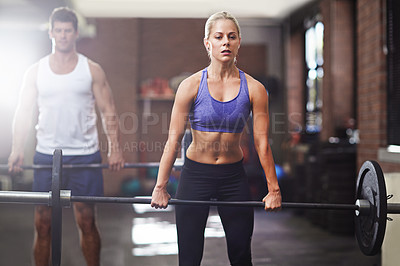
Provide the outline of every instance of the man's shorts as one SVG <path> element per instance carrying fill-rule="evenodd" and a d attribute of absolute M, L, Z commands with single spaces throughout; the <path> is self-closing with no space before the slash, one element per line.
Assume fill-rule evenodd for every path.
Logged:
<path fill-rule="evenodd" d="M 63 169 L 62 172 L 61 189 L 71 190 L 71 194 L 75 196 L 104 196 L 102 168 L 74 168 L 72 169 Z M 35 192 L 47 192 L 51 190 L 52 178 L 52 169 L 36 169 L 34 172 L 34 179 L 32 189 Z M 62 164 L 86 164 L 101 163 L 102 159 L 99 151 L 90 155 L 66 156 L 62 156 Z M 47 165 L 52 165 L 53 155 L 49 155 L 36 152 L 34 156 L 34 164 Z"/>

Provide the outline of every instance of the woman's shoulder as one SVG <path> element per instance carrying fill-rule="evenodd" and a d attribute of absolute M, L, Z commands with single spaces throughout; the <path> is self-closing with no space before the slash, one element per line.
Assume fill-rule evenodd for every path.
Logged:
<path fill-rule="evenodd" d="M 181 85 L 185 86 L 189 86 L 192 87 L 197 85 L 197 87 L 200 83 L 202 75 L 202 71 L 199 71 L 195 73 L 188 77 L 182 81 Z"/>
<path fill-rule="evenodd" d="M 244 72 L 246 79 L 248 88 L 250 95 L 254 95 L 267 94 L 267 91 L 263 84 L 256 79 L 254 78 L 250 75 Z"/>
<path fill-rule="evenodd" d="M 201 80 L 202 75 L 202 71 L 198 71 L 185 79 L 181 82 L 179 86 L 178 91 L 195 96 L 197 93 Z"/>

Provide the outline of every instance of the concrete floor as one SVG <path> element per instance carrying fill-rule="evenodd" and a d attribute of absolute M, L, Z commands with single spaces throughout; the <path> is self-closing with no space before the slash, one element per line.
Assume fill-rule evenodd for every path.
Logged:
<path fill-rule="evenodd" d="M 326 265 L 339 266 L 359 265 L 365 266 L 380 265 L 380 255 L 369 257 L 365 256 L 359 251 L 355 238 L 351 236 L 335 235 L 314 226 L 301 216 L 294 215 L 288 210 L 267 214 L 258 209 L 255 214 L 255 230 L 252 244 L 253 260 L 254 266 L 269 265 L 283 266 L 308 265 Z M 174 223 L 174 214 L 173 210 L 153 212 L 143 205 L 136 205 L 122 204 L 116 205 L 98 204 L 98 223 L 102 237 L 102 266 L 122 266 L 129 265 L 152 266 L 161 266 L 178 265 L 175 228 Z M 5 204 L 0 204 L 0 266 L 20 266 L 31 265 L 31 249 L 33 237 L 33 205 Z M 206 231 L 205 251 L 202 265 L 207 266 L 229 265 L 223 231 L 218 217 L 212 208 Z M 65 209 L 63 213 L 63 234 L 62 265 L 69 266 L 81 266 L 85 265 L 79 246 L 77 230 L 75 226 L 71 209 Z"/>

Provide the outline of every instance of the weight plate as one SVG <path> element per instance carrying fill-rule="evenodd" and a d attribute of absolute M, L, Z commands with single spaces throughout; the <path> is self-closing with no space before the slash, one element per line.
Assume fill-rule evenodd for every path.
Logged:
<path fill-rule="evenodd" d="M 62 150 L 55 150 L 53 157 L 52 180 L 51 205 L 52 209 L 51 232 L 51 241 L 52 263 L 53 266 L 59 266 L 61 262 L 61 254 L 62 232 L 62 208 L 60 198 L 60 192 L 62 173 Z"/>
<path fill-rule="evenodd" d="M 366 199 L 370 202 L 371 206 L 370 214 L 365 216 L 361 215 L 355 217 L 355 231 L 357 240 L 360 248 L 363 253 L 368 256 L 376 255 L 380 250 L 382 245 L 385 233 L 387 216 L 387 200 L 385 180 L 381 168 L 377 162 L 373 161 L 366 161 L 362 166 L 359 172 L 356 187 L 356 199 Z"/>

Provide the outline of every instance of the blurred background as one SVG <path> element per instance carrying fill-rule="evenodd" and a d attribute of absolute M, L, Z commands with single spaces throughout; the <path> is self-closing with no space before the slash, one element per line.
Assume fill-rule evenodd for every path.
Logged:
<path fill-rule="evenodd" d="M 262 82 L 270 93 L 270 139 L 284 200 L 347 203 L 353 203 L 357 172 L 364 160 L 377 160 L 384 170 L 389 194 L 396 194 L 396 186 L 391 186 L 400 176 L 400 60 L 399 52 L 400 12 L 399 1 L 393 0 L 250 0 L 246 1 L 122 0 L 0 0 L 0 163 L 6 164 L 11 146 L 11 127 L 23 75 L 26 69 L 42 57 L 51 52 L 51 44 L 47 32 L 49 14 L 55 7 L 68 6 L 79 12 L 80 35 L 76 50 L 100 64 L 106 72 L 121 119 L 121 140 L 127 162 L 152 162 L 159 161 L 167 136 L 171 109 L 177 87 L 184 78 L 207 66 L 208 58 L 203 45 L 204 25 L 207 17 L 217 11 L 225 10 L 237 17 L 242 31 L 242 43 L 238 58 L 238 67 Z M 104 172 L 106 195 L 148 195 L 154 185 L 157 169 L 132 169 L 114 173 Z M 241 141 L 245 154 L 245 164 L 251 182 L 254 199 L 261 199 L 266 192 L 264 175 L 253 147 L 251 120 Z M 309 211 L 299 213 L 317 225 L 331 232 L 349 234 L 354 233 L 352 214 L 333 215 Z M 11 179 L 6 172 L 0 172 L 2 189 L 30 189 L 32 173 L 27 171 L 21 175 Z M 31 164 L 35 145 L 35 134 L 33 126 L 26 150 L 26 164 Z M 101 133 L 101 150 L 105 159 L 107 149 L 105 135 Z M 178 171 L 173 173 L 170 190 L 174 191 L 179 175 Z"/>

